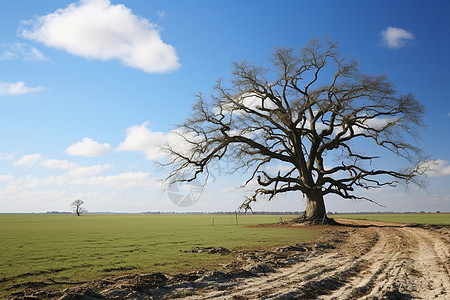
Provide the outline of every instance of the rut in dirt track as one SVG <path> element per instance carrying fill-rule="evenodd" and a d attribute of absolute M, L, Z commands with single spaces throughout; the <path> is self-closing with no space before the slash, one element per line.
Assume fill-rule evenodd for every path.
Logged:
<path fill-rule="evenodd" d="M 213 282 L 207 287 L 197 291 L 187 299 L 305 299 L 309 298 L 322 299 L 372 299 L 376 298 L 395 299 L 450 299 L 449 254 L 450 237 L 448 228 L 430 228 L 401 226 L 393 224 L 388 225 L 381 223 L 381 225 L 353 229 L 345 241 L 332 251 L 310 253 L 300 262 L 292 266 L 261 277 L 240 279 L 226 282 Z M 363 225 L 369 222 L 347 220 L 348 223 Z"/>

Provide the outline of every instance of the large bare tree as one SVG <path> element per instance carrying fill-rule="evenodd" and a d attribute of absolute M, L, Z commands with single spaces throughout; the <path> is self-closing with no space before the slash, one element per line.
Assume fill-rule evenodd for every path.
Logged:
<path fill-rule="evenodd" d="M 245 199 L 241 208 L 249 209 L 251 203 L 261 196 L 266 196 L 270 199 L 281 193 L 300 191 L 306 198 L 306 209 L 301 219 L 317 222 L 327 221 L 324 196 L 334 194 L 346 199 L 367 199 L 356 194 L 356 187 L 367 189 L 395 185 L 400 181 L 417 183 L 416 176 L 420 173 L 418 164 L 421 151 L 412 144 L 417 136 L 417 128 L 421 128 L 424 108 L 411 93 L 404 95 L 397 92 L 386 76 L 364 74 L 359 70 L 357 61 L 341 55 L 338 44 L 328 41 L 312 40 L 298 52 L 290 48 L 276 48 L 271 55 L 268 68 L 246 62 L 234 63 L 233 80 L 228 88 L 220 80 L 209 97 L 199 94 L 191 116 L 175 130 L 184 147 L 170 144 L 167 148 L 171 155 L 171 161 L 166 165 L 172 167 L 166 182 L 188 182 L 194 180 L 202 173 L 209 174 L 209 168 L 215 161 L 226 159 L 234 163 L 234 170 L 243 169 L 249 172 L 249 177 L 244 186 L 257 182 L 254 193 Z M 410 162 L 410 168 L 405 170 L 373 169 L 371 162 L 380 158 L 377 150 L 375 154 L 366 154 L 357 150 L 361 146 L 359 140 L 364 141 L 364 152 L 374 145 L 376 149 L 383 148 Z M 269 171 L 275 161 L 289 166 L 274 173 Z M 326 156 L 340 157 L 330 166 L 331 160 L 324 163 Z"/>

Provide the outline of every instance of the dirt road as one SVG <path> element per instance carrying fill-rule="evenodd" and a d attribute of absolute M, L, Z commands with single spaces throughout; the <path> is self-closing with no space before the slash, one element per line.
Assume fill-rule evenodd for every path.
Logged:
<path fill-rule="evenodd" d="M 249 251 L 237 253 L 237 260 L 224 267 L 222 271 L 200 272 L 172 276 L 165 274 L 138 274 L 106 279 L 68 288 L 62 291 L 32 292 L 20 295 L 15 299 L 31 299 L 35 296 L 39 299 L 450 299 L 450 228 L 435 226 L 419 226 L 392 224 L 379 222 L 342 219 L 338 221 L 350 226 L 342 226 L 324 227 L 322 236 L 316 243 L 279 247 L 270 251 Z"/>
<path fill-rule="evenodd" d="M 371 221 L 339 220 L 343 223 L 367 227 L 356 227 L 348 231 L 339 229 L 334 240 L 331 231 L 326 238 L 337 248 L 324 251 L 314 251 L 305 255 L 302 261 L 264 276 L 239 280 L 235 282 L 213 283 L 210 287 L 211 291 L 204 290 L 199 294 L 184 299 L 206 299 L 210 298 L 239 299 L 303 299 L 307 298 L 328 299 L 450 299 L 450 233 L 448 228 L 411 227 L 395 224 L 379 223 Z"/>

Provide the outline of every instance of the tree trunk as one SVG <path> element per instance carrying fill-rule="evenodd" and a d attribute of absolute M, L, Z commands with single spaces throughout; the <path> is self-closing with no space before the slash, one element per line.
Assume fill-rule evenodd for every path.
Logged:
<path fill-rule="evenodd" d="M 306 195 L 307 199 L 307 204 L 306 209 L 303 215 L 306 220 L 309 220 L 314 221 L 319 220 L 319 221 L 325 218 L 326 218 L 326 214 L 325 205 L 324 203 L 322 191 L 319 189 L 315 189 L 317 190 L 313 190 L 308 194 Z"/>
<path fill-rule="evenodd" d="M 303 214 L 299 217 L 292 220 L 294 222 L 304 223 L 305 222 L 313 224 L 337 224 L 333 219 L 329 219 L 326 214 L 325 204 L 324 202 L 322 190 L 318 189 L 315 189 L 306 194 L 307 202 L 306 208 Z"/>

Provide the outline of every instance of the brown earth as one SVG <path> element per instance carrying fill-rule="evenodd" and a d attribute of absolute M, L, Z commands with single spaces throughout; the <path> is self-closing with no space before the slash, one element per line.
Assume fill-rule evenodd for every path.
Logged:
<path fill-rule="evenodd" d="M 110 277 L 88 283 L 72 286 L 63 290 L 35 290 L 40 286 L 33 283 L 24 287 L 26 291 L 14 295 L 15 299 L 223 299 L 450 299 L 450 227 L 420 225 L 403 225 L 382 222 L 342 219 L 338 221 L 347 226 L 323 226 L 319 228 L 322 232 L 320 239 L 313 244 L 299 244 L 266 250 L 241 251 L 237 252 L 235 261 L 223 267 L 221 271 L 205 271 L 186 274 L 171 275 L 158 273 L 128 275 L 117 277 Z M 193 252 L 228 253 L 228 249 L 207 247 L 202 249 L 193 249 Z M 300 226 L 291 224 L 282 226 Z"/>

